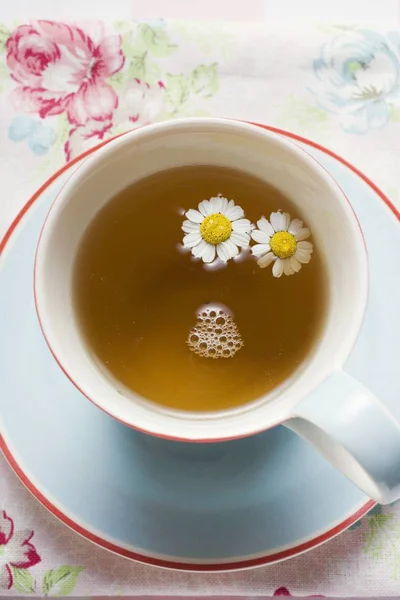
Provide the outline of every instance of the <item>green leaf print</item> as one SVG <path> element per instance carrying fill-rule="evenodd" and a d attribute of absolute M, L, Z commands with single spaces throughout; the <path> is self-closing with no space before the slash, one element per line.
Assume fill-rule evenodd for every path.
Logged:
<path fill-rule="evenodd" d="M 391 575 L 394 580 L 398 579 L 400 575 L 400 520 L 393 512 L 381 512 L 370 517 L 366 517 L 368 528 L 363 534 L 363 548 L 364 552 L 376 560 L 379 559 L 385 560 L 391 571 Z M 388 511 L 388 508 L 382 510 Z"/>
<path fill-rule="evenodd" d="M 113 87 L 116 91 L 123 89 L 125 80 L 125 76 L 123 72 L 121 71 L 120 71 L 109 78 L 108 81 Z"/>
<path fill-rule="evenodd" d="M 5 54 L 5 44 L 7 40 L 11 34 L 11 32 L 4 24 L 0 23 L 0 92 L 2 92 L 4 88 L 6 83 L 9 79 L 9 74 L 7 66 L 5 62 L 5 55 L 4 58 L 1 55 Z"/>
<path fill-rule="evenodd" d="M 7 40 L 10 36 L 11 35 L 11 31 L 4 24 L 0 23 L 0 53 L 3 53 L 5 48 L 5 44 Z"/>
<path fill-rule="evenodd" d="M 400 122 L 400 108 L 399 106 L 391 105 L 389 107 L 389 117 L 390 121 L 395 122 Z"/>
<path fill-rule="evenodd" d="M 59 144 L 63 143 L 67 140 L 69 131 L 72 127 L 68 120 L 66 113 L 62 113 L 64 114 L 59 115 L 57 119 L 56 128 L 57 143 Z"/>
<path fill-rule="evenodd" d="M 169 55 L 177 49 L 176 45 L 170 43 L 168 36 L 164 29 L 151 27 L 147 24 L 141 24 L 139 27 L 143 43 L 146 49 L 155 56 L 160 57 L 164 57 Z"/>
<path fill-rule="evenodd" d="M 6 84 L 9 79 L 9 73 L 6 64 L 1 62 L 1 58 L 0 60 L 0 92 L 2 92 L 6 85 Z"/>
<path fill-rule="evenodd" d="M 129 30 L 124 33 L 121 37 L 121 45 L 122 51 L 126 58 L 128 60 L 133 51 L 133 49 L 132 32 Z"/>
<path fill-rule="evenodd" d="M 26 569 L 11 567 L 12 571 L 13 583 L 13 589 L 14 589 L 22 594 L 32 594 L 35 590 L 35 582 L 33 577 L 30 572 Z"/>
<path fill-rule="evenodd" d="M 126 32 L 122 37 L 122 48 L 124 53 L 127 58 L 127 63 L 123 72 L 118 74 L 120 76 L 111 78 L 111 81 L 116 88 L 123 86 L 125 82 L 137 78 L 145 81 L 152 85 L 162 78 L 160 68 L 155 59 L 167 56 L 178 48 L 170 43 L 167 34 L 161 29 L 153 28 L 146 24 L 138 24 L 134 32 Z"/>
<path fill-rule="evenodd" d="M 214 60 L 219 60 L 226 61 L 240 55 L 240 45 L 237 44 L 237 27 L 235 23 L 223 22 L 217 22 L 174 21 L 170 21 L 168 25 L 169 31 L 176 34 L 184 45 L 188 44 L 198 48 L 203 56 L 210 57 Z"/>
<path fill-rule="evenodd" d="M 122 49 L 126 56 L 147 54 L 148 53 L 156 57 L 165 57 L 177 50 L 177 45 L 170 43 L 168 35 L 163 28 L 152 27 L 146 23 L 137 24 L 135 31 L 125 33 L 122 37 Z"/>
<path fill-rule="evenodd" d="M 316 30 L 322 33 L 330 35 L 336 35 L 342 33 L 356 31 L 361 26 L 354 24 L 348 24 L 344 25 L 334 24 L 326 23 L 316 24 Z"/>
<path fill-rule="evenodd" d="M 191 116 L 197 114 L 208 114 L 203 106 L 199 106 L 199 101 L 206 100 L 214 95 L 218 89 L 218 63 L 213 63 L 209 65 L 200 65 L 194 68 L 189 75 L 168 73 L 165 78 L 167 106 L 167 117 L 182 116 Z"/>
<path fill-rule="evenodd" d="M 136 78 L 141 79 L 146 79 L 146 65 L 147 51 L 145 51 L 141 54 L 132 56 L 129 67 L 128 72 L 128 79 L 132 79 Z"/>
<path fill-rule="evenodd" d="M 162 79 L 161 69 L 159 67 L 156 62 L 152 61 L 148 61 L 146 65 L 146 82 L 150 84 L 151 85 L 153 85 Z"/>
<path fill-rule="evenodd" d="M 72 593 L 76 585 L 79 575 L 84 569 L 84 567 L 76 567 L 65 565 L 54 570 L 50 570 L 46 572 L 43 578 L 43 595 L 64 596 Z"/>
<path fill-rule="evenodd" d="M 118 20 L 114 22 L 114 28 L 116 32 L 122 33 L 126 32 L 130 25 L 130 21 Z"/>
<path fill-rule="evenodd" d="M 166 76 L 166 93 L 167 101 L 172 110 L 172 114 L 178 113 L 181 106 L 185 104 L 189 97 L 190 89 L 189 78 L 183 74 L 172 74 L 168 73 Z"/>
<path fill-rule="evenodd" d="M 205 97 L 210 97 L 218 91 L 218 66 L 217 62 L 210 65 L 201 65 L 193 70 L 190 79 L 191 86 L 192 90 L 195 94 L 204 96 Z"/>
<path fill-rule="evenodd" d="M 277 125 L 287 129 L 297 131 L 295 132 L 306 136 L 320 131 L 327 126 L 328 120 L 327 113 L 322 109 L 311 104 L 308 101 L 289 94 L 282 104 L 281 110 Z"/>
<path fill-rule="evenodd" d="M 141 54 L 132 56 L 126 75 L 121 77 L 120 82 L 114 87 L 123 87 L 125 81 L 129 81 L 136 78 L 145 81 L 151 85 L 154 84 L 162 78 L 160 69 L 156 62 L 152 60 L 147 51 L 146 51 Z M 113 77 L 110 81 L 114 82 Z"/>

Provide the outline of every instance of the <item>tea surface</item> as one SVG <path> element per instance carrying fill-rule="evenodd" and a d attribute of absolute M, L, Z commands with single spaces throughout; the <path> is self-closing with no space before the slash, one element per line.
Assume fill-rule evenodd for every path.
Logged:
<path fill-rule="evenodd" d="M 242 250 L 238 257 L 222 264 L 218 261 L 207 266 L 182 246 L 184 213 L 191 208 L 196 209 L 199 202 L 221 194 L 243 208 L 246 217 L 254 223 L 263 215 L 268 218 L 270 213 L 279 209 L 290 213 L 292 218 L 303 218 L 287 198 L 266 183 L 245 173 L 221 167 L 199 165 L 173 169 L 155 174 L 134 184 L 117 195 L 98 213 L 85 234 L 76 260 L 74 276 L 74 299 L 78 319 L 88 346 L 100 362 L 126 387 L 147 399 L 166 407 L 196 411 L 229 409 L 252 401 L 269 392 L 293 373 L 309 353 L 320 332 L 325 306 L 325 283 L 323 266 L 316 246 L 310 262 L 293 276 L 272 277 L 271 267 L 262 270 L 248 250 Z M 198 334 L 218 338 L 219 359 L 200 352 Z"/>

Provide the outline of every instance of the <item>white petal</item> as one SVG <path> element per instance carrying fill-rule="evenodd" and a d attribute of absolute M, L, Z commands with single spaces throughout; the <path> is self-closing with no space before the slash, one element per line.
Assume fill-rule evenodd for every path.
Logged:
<path fill-rule="evenodd" d="M 281 259 L 277 258 L 273 266 L 272 272 L 274 277 L 279 278 L 283 273 L 284 265 L 284 261 Z"/>
<path fill-rule="evenodd" d="M 254 256 L 258 256 L 258 257 L 263 255 L 269 253 L 270 249 L 270 245 L 268 244 L 257 244 L 251 247 L 251 251 Z"/>
<path fill-rule="evenodd" d="M 191 222 L 193 221 L 185 220 L 182 225 L 182 230 L 186 233 L 190 233 L 199 232 L 200 230 L 200 225 L 199 223 L 195 223 Z"/>
<path fill-rule="evenodd" d="M 308 250 L 310 252 L 314 251 L 313 250 L 313 245 L 311 242 L 305 241 L 299 241 L 297 245 L 297 248 L 304 250 Z"/>
<path fill-rule="evenodd" d="M 216 251 L 215 245 L 210 244 L 206 243 L 206 246 L 201 256 L 203 262 L 208 263 L 212 262 L 215 259 Z"/>
<path fill-rule="evenodd" d="M 212 209 L 212 213 L 210 214 L 217 213 L 225 214 L 225 213 L 228 207 L 228 201 L 227 199 L 220 196 L 216 196 L 218 197 L 212 197 L 210 200 L 210 204 Z"/>
<path fill-rule="evenodd" d="M 226 216 L 228 216 L 231 209 L 231 208 L 235 207 L 235 203 L 233 199 L 229 200 L 227 209 L 226 214 Z"/>
<path fill-rule="evenodd" d="M 6 560 L 9 565 L 24 565 L 29 566 L 33 558 L 32 554 L 37 554 L 33 552 L 33 547 L 30 541 L 33 535 L 32 530 L 26 529 L 15 531 L 6 545 L 3 545 L 5 556 L 3 554 L 2 561 Z"/>
<path fill-rule="evenodd" d="M 294 270 L 293 269 L 290 262 L 290 259 L 286 259 L 283 261 L 284 273 L 287 276 L 293 275 L 294 274 Z"/>
<path fill-rule="evenodd" d="M 270 240 L 270 236 L 266 233 L 262 231 L 256 229 L 251 232 L 251 236 L 253 240 L 259 243 L 264 244 L 268 244 Z"/>
<path fill-rule="evenodd" d="M 276 258 L 272 252 L 270 252 L 265 255 L 259 258 L 257 262 L 260 268 L 265 268 L 269 266 Z"/>
<path fill-rule="evenodd" d="M 271 213 L 270 216 L 270 222 L 274 230 L 274 232 L 279 231 L 280 222 L 280 214 L 278 213 Z"/>
<path fill-rule="evenodd" d="M 283 227 L 282 231 L 283 230 L 287 231 L 289 227 L 291 221 L 289 213 L 281 213 L 281 219 Z"/>
<path fill-rule="evenodd" d="M 2 564 L 0 567 L 0 589 L 10 589 L 13 583 L 13 578 L 12 576 L 10 567 L 6 564 Z"/>
<path fill-rule="evenodd" d="M 236 257 L 239 253 L 239 248 L 230 240 L 232 239 L 229 239 L 222 243 L 225 245 L 229 246 L 229 248 L 230 254 L 232 258 Z"/>
<path fill-rule="evenodd" d="M 183 237 L 183 244 L 185 247 L 190 248 L 195 246 L 200 243 L 201 239 L 202 239 L 199 231 L 194 233 L 190 233 Z"/>
<path fill-rule="evenodd" d="M 251 224 L 250 220 L 246 219 L 240 219 L 232 222 L 232 227 L 233 231 L 244 233 L 250 233 L 251 229 Z"/>
<path fill-rule="evenodd" d="M 244 217 L 244 210 L 239 206 L 235 205 L 233 200 L 231 200 L 226 211 L 225 216 L 227 216 L 231 221 L 235 221 Z"/>
<path fill-rule="evenodd" d="M 198 209 L 203 216 L 206 217 L 212 214 L 212 209 L 211 204 L 209 200 L 204 200 L 200 202 L 198 206 Z"/>
<path fill-rule="evenodd" d="M 295 219 L 290 223 L 288 231 L 294 235 L 303 227 L 303 222 L 299 219 Z"/>
<path fill-rule="evenodd" d="M 194 247 L 192 249 L 192 254 L 197 258 L 201 257 L 201 256 L 207 245 L 207 242 L 203 239 L 201 239 L 200 243 Z"/>
<path fill-rule="evenodd" d="M 269 222 L 265 217 L 262 217 L 261 219 L 257 221 L 257 225 L 260 230 L 264 232 L 270 237 L 275 233 L 275 232 L 272 226 Z"/>
<path fill-rule="evenodd" d="M 223 247 L 223 243 L 221 243 L 217 245 L 216 249 L 218 257 L 224 262 L 226 262 L 229 260 L 230 256 L 230 254 L 228 250 L 224 245 Z"/>
<path fill-rule="evenodd" d="M 297 241 L 300 241 L 304 240 L 310 236 L 310 230 L 307 228 L 301 228 L 295 235 L 295 237 Z"/>
<path fill-rule="evenodd" d="M 290 222 L 290 215 L 287 213 L 275 212 L 270 214 L 270 222 L 275 231 L 282 231 L 287 230 L 288 227 Z"/>
<path fill-rule="evenodd" d="M 227 262 L 230 259 L 238 255 L 239 251 L 237 246 L 230 240 L 220 243 L 217 247 L 217 253 L 219 257 L 223 262 Z"/>
<path fill-rule="evenodd" d="M 210 204 L 211 214 L 217 213 L 219 208 L 219 197 L 211 197 L 209 201 Z"/>
<path fill-rule="evenodd" d="M 219 212 L 225 216 L 228 209 L 228 201 L 227 199 L 223 197 L 219 197 L 220 201 L 220 205 Z"/>
<path fill-rule="evenodd" d="M 296 272 L 300 271 L 301 267 L 301 263 L 299 262 L 295 256 L 291 256 L 293 257 L 290 257 L 290 262 L 292 269 Z"/>
<path fill-rule="evenodd" d="M 204 218 L 202 214 L 198 211 L 193 209 L 189 209 L 185 214 L 186 218 L 195 223 L 200 223 L 202 222 Z"/>
<path fill-rule="evenodd" d="M 295 255 L 294 255 L 297 260 L 301 263 L 306 264 L 311 261 L 311 251 L 306 249 L 297 249 Z"/>
<path fill-rule="evenodd" d="M 250 236 L 247 234 L 235 232 L 232 232 L 230 239 L 236 245 L 244 248 L 248 246 L 250 241 Z"/>

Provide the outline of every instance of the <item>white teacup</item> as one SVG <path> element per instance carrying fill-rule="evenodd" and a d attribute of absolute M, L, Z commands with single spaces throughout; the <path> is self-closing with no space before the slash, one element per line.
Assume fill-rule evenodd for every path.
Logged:
<path fill-rule="evenodd" d="M 390 502 L 400 497 L 400 426 L 368 390 L 341 370 L 355 342 L 363 320 L 368 290 L 368 260 L 362 233 L 349 201 L 329 174 L 312 158 L 294 143 L 278 135 L 248 124 L 223 119 L 186 119 L 158 124 L 133 131 L 111 142 L 99 150 L 72 175 L 56 199 L 43 228 L 37 251 L 35 274 L 35 294 L 37 310 L 44 335 L 59 365 L 81 392 L 107 413 L 126 424 L 148 433 L 176 440 L 212 442 L 250 435 L 283 423 L 309 441 L 369 496 L 380 502 Z M 73 309 L 71 292 L 73 267 L 79 244 L 86 229 L 96 214 L 111 197 L 136 180 L 165 169 L 188 164 L 214 164 L 244 170 L 272 184 L 292 200 L 312 231 L 317 250 L 322 255 L 328 278 L 328 300 L 323 331 L 301 368 L 268 395 L 240 408 L 212 413 L 197 413 L 168 410 L 122 389 L 108 372 L 94 360 L 84 341 Z"/>

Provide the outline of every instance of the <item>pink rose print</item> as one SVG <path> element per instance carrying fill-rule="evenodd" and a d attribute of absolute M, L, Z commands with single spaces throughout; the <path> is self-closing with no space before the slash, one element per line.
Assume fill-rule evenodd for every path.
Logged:
<path fill-rule="evenodd" d="M 118 106 L 113 115 L 113 120 L 109 119 L 104 121 L 88 120 L 85 125 L 72 128 L 64 148 L 67 162 L 85 151 L 109 137 L 153 122 L 160 118 L 164 110 L 165 102 L 165 86 L 161 81 L 152 86 L 137 78 L 128 82 L 121 92 Z"/>
<path fill-rule="evenodd" d="M 83 126 L 73 128 L 69 133 L 69 137 L 64 147 L 65 154 L 67 162 L 104 140 L 112 136 L 112 131 L 113 124 L 111 120 L 100 122 L 93 120 L 89 121 Z"/>
<path fill-rule="evenodd" d="M 5 511 L 0 511 L 0 588 L 10 589 L 13 584 L 12 567 L 26 569 L 35 565 L 41 561 L 40 557 L 37 553 L 35 547 L 30 542 L 34 532 L 28 530 L 14 531 L 14 525 L 13 520 L 9 517 Z"/>
<path fill-rule="evenodd" d="M 132 125 L 139 126 L 148 124 L 154 121 L 161 116 L 165 106 L 165 86 L 162 81 L 158 81 L 156 85 L 151 85 L 139 79 L 134 79 L 128 82 L 121 96 L 120 102 L 119 106 L 114 115 L 115 124 L 124 124 L 128 130 Z"/>
<path fill-rule="evenodd" d="M 79 27 L 50 21 L 41 20 L 29 25 L 22 25 L 16 28 L 6 43 L 6 61 L 12 78 L 19 84 L 12 94 L 16 108 L 23 112 L 38 113 L 41 118 L 66 112 L 69 122 L 75 125 L 83 125 L 90 120 L 103 121 L 111 118 L 113 111 L 118 107 L 118 96 L 106 80 L 122 68 L 125 60 L 121 47 L 121 37 L 117 35 L 104 36 L 102 31 L 100 35 L 90 36 Z"/>

